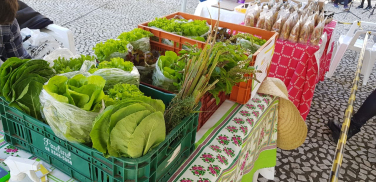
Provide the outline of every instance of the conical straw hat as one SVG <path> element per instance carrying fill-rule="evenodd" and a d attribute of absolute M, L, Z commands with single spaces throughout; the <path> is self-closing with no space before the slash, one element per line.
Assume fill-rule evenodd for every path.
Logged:
<path fill-rule="evenodd" d="M 260 93 L 276 96 L 280 98 L 279 105 L 278 119 L 277 146 L 284 150 L 290 150 L 298 148 L 302 144 L 303 144 L 307 136 L 307 126 L 304 120 L 301 116 L 300 113 L 294 104 L 290 101 L 288 97 L 288 93 L 287 89 L 285 85 L 280 79 L 274 78 L 266 78 L 263 82 L 258 91 Z"/>

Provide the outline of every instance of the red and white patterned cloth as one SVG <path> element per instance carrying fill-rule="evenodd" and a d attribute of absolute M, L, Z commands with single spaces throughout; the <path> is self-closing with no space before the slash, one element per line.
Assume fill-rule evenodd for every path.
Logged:
<path fill-rule="evenodd" d="M 288 90 L 289 98 L 299 110 L 303 119 L 306 119 L 309 112 L 316 84 L 320 81 L 323 81 L 326 73 L 329 69 L 331 57 L 333 49 L 328 50 L 333 31 L 336 25 L 336 21 L 333 21 L 325 26 L 324 30 L 327 34 L 328 38 L 325 48 L 320 60 L 320 71 L 318 69 L 317 61 L 314 53 L 319 50 L 319 46 L 313 46 L 279 40 L 276 43 L 275 50 L 270 69 L 269 77 L 273 77 L 281 79 L 285 84 Z M 332 43 L 329 47 L 333 48 Z"/>

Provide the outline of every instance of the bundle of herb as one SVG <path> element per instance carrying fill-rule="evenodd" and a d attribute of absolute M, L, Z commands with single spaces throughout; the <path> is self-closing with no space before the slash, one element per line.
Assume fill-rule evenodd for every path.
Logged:
<path fill-rule="evenodd" d="M 223 52 L 222 50 L 218 50 L 216 55 L 213 54 L 215 42 L 215 36 L 218 29 L 218 21 L 215 27 L 215 32 L 211 32 L 207 40 L 206 45 L 203 50 L 197 52 L 189 58 L 185 67 L 185 71 L 183 77 L 181 88 L 178 94 L 172 100 L 167 109 L 165 113 L 166 128 L 168 133 L 180 123 L 182 119 L 192 113 L 195 108 L 197 107 L 202 96 L 209 90 L 213 89 L 218 80 L 216 80 L 210 84 L 209 83 L 212 74 L 219 60 L 219 58 Z"/>

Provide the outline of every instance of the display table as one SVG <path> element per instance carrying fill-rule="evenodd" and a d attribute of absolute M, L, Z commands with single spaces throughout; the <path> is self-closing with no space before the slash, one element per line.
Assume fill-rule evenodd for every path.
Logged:
<path fill-rule="evenodd" d="M 260 169 L 273 167 L 276 165 L 276 151 L 278 111 L 278 99 L 267 95 L 258 94 L 245 105 L 240 105 L 227 100 L 201 129 L 197 134 L 196 150 L 191 155 L 174 174 L 169 181 L 187 182 L 224 181 L 238 181 L 240 180 L 249 182 L 253 180 L 253 174 Z M 260 172 L 266 177 L 273 179 L 274 175 L 274 170 L 272 168 L 269 173 L 265 175 L 264 171 Z"/>
<path fill-rule="evenodd" d="M 217 1 L 208 0 L 210 1 L 200 2 L 195 11 L 195 15 L 204 17 L 209 18 L 211 17 L 213 19 L 218 20 L 218 8 L 210 6 L 217 3 Z M 234 11 L 224 10 L 226 9 L 220 9 L 220 16 L 219 20 L 222 21 L 238 24 L 239 24 L 244 21 L 245 14 Z"/>
<path fill-rule="evenodd" d="M 243 181 L 252 181 L 253 175 L 256 171 L 256 174 L 261 173 L 265 178 L 274 179 L 274 167 L 276 164 L 276 148 L 277 132 L 278 110 L 278 99 L 267 95 L 260 94 L 257 95 L 245 105 L 240 105 L 228 100 L 222 105 L 210 119 L 200 130 L 196 136 L 197 142 L 196 144 L 197 148 L 187 161 L 178 169 L 176 173 L 170 181 L 182 181 L 191 179 L 195 181 L 207 179 L 211 181 L 215 181 L 220 178 L 225 181 L 230 181 L 230 179 L 238 179 L 243 178 Z M 6 143 L 2 134 L 0 136 L 0 159 L 5 159 L 9 156 L 40 160 L 30 154 Z M 53 172 L 47 176 L 54 181 L 65 182 L 74 182 L 75 180 L 44 162 L 42 163 Z M 1 163 L 2 168 L 9 170 L 4 163 Z M 22 182 L 30 181 L 27 177 Z"/>
<path fill-rule="evenodd" d="M 333 45 L 331 40 L 333 31 L 336 25 L 336 21 L 333 21 L 324 27 L 324 33 L 327 33 L 328 40 L 325 45 L 321 44 L 321 48 L 323 49 L 321 56 L 314 56 L 319 51 L 320 47 L 316 46 L 303 45 L 298 43 L 293 43 L 286 41 L 278 40 L 276 43 L 275 50 L 270 69 L 269 77 L 273 77 L 281 79 L 285 84 L 289 93 L 289 98 L 299 110 L 305 120 L 309 112 L 316 84 L 320 81 L 324 80 L 325 74 L 329 69 Z"/>

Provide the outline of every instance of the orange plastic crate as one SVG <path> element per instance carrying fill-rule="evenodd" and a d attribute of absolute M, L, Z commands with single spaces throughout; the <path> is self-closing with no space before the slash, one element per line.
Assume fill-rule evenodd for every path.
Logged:
<path fill-rule="evenodd" d="M 149 31 L 159 38 L 158 41 L 151 40 L 152 45 L 157 45 L 158 47 L 162 47 L 167 50 L 175 51 L 177 53 L 182 49 L 182 44 L 189 44 L 196 45 L 200 48 L 204 48 L 206 43 L 168 32 L 147 26 L 149 22 L 144 22 L 146 23 L 139 24 L 138 27 L 143 29 Z M 266 39 L 267 41 L 260 49 L 253 54 L 250 66 L 254 65 L 258 54 L 267 46 L 271 43 L 278 38 L 278 33 L 252 27 L 225 22 L 219 20 L 219 27 L 228 29 L 230 34 L 234 35 L 241 32 L 244 33 L 249 33 L 257 36 L 263 39 Z M 229 98 L 229 99 L 238 103 L 243 104 L 247 103 L 251 96 L 252 86 L 252 81 L 246 81 L 238 84 L 234 86 Z M 186 19 L 201 20 L 206 20 L 208 24 L 213 25 L 217 24 L 217 20 L 207 18 L 179 12 L 164 16 L 169 19 L 173 18 L 177 15 L 179 15 Z M 162 43 L 162 39 L 166 39 L 170 40 L 174 42 L 174 46 L 167 45 Z"/>

